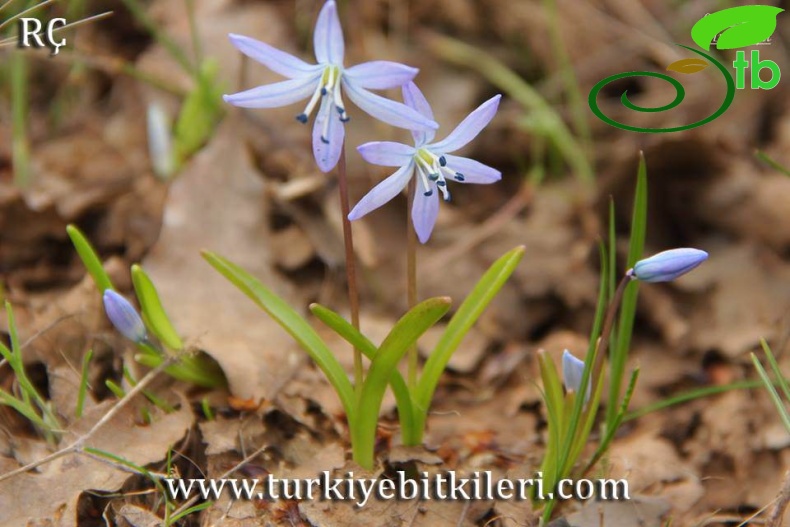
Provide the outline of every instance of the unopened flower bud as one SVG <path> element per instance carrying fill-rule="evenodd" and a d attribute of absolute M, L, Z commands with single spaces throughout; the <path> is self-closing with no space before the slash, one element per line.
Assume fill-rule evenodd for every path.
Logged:
<path fill-rule="evenodd" d="M 637 262 L 633 268 L 626 273 L 633 278 L 646 282 L 661 282 L 670 281 L 692 270 L 708 258 L 708 253 L 699 249 L 689 248 L 679 248 L 661 252 L 655 255 Z"/>
<path fill-rule="evenodd" d="M 584 362 L 573 355 L 567 349 L 563 351 L 562 361 L 563 381 L 567 390 L 570 391 L 578 392 L 581 386 L 584 370 Z M 585 398 L 585 403 L 589 400 L 591 387 L 588 381 Z"/>
<path fill-rule="evenodd" d="M 143 322 L 140 316 L 130 302 L 122 296 L 111 289 L 107 289 L 104 293 L 103 300 L 106 314 L 116 329 L 128 339 L 136 343 L 141 343 L 147 339 L 147 333 Z"/>

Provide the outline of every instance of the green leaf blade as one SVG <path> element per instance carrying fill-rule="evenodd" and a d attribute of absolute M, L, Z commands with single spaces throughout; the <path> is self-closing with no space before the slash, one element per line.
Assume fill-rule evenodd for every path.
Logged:
<path fill-rule="evenodd" d="M 150 330 L 169 348 L 176 351 L 181 351 L 185 345 L 173 326 L 164 309 L 157 291 L 151 279 L 139 265 L 135 264 L 131 269 L 132 280 L 137 297 L 140 302 L 143 314 Z"/>
<path fill-rule="evenodd" d="M 386 387 L 399 361 L 420 336 L 437 322 L 449 310 L 451 302 L 448 297 L 438 297 L 425 300 L 408 311 L 396 324 L 382 343 L 370 366 L 357 402 L 357 419 L 356 426 L 352 428 L 352 443 L 355 461 L 365 468 L 371 469 L 373 465 L 375 434 L 379 411 Z"/>
<path fill-rule="evenodd" d="M 202 255 L 207 262 L 252 300 L 281 326 L 286 332 L 290 334 L 311 357 L 324 373 L 337 392 L 349 419 L 349 423 L 353 423 L 355 415 L 354 390 L 343 368 L 317 333 L 287 302 L 272 292 L 243 269 L 224 258 L 205 250 Z"/>
<path fill-rule="evenodd" d="M 108 275 L 104 269 L 102 263 L 93 247 L 82 232 L 75 225 L 68 225 L 66 229 L 69 236 L 79 256 L 95 283 L 101 293 L 108 289 L 115 289 Z"/>
<path fill-rule="evenodd" d="M 378 349 L 371 341 L 337 313 L 319 304 L 314 303 L 310 307 L 311 312 L 325 324 L 343 338 L 356 349 L 360 351 L 371 361 L 378 353 Z M 413 446 L 419 443 L 414 428 L 413 418 L 414 412 L 410 393 L 401 373 L 395 369 L 390 376 L 389 383 L 395 397 L 401 425 L 401 432 L 403 443 L 408 446 Z"/>
<path fill-rule="evenodd" d="M 513 273 L 523 257 L 526 249 L 521 246 L 513 249 L 501 257 L 489 268 L 464 301 L 450 321 L 446 329 L 426 363 L 414 394 L 414 399 L 417 406 L 422 412 L 426 414 L 440 377 L 450 358 L 472 326 Z"/>

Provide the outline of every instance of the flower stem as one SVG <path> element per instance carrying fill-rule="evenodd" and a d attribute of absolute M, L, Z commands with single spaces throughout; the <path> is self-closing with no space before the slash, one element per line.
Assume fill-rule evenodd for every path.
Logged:
<path fill-rule="evenodd" d="M 345 251 L 345 263 L 351 320 L 353 327 L 358 330 L 360 326 L 359 321 L 359 297 L 357 284 L 356 263 L 351 226 L 348 216 L 350 210 L 347 185 L 345 147 L 343 146 L 337 167 L 338 171 L 338 186 L 340 201 L 342 220 Z M 363 379 L 363 372 L 362 355 L 361 350 L 354 348 L 354 385 L 357 396 L 361 393 Z"/>
<path fill-rule="evenodd" d="M 593 394 L 597 389 L 597 383 L 602 382 L 601 375 L 608 347 L 609 335 L 611 332 L 615 317 L 627 286 L 633 279 L 630 275 L 626 275 L 620 282 L 608 307 L 601 332 L 600 338 L 596 347 L 594 362 L 592 372 L 591 382 L 596 384 L 592 387 Z"/>
<path fill-rule="evenodd" d="M 408 184 L 407 212 L 406 216 L 407 220 L 406 228 L 407 234 L 407 294 L 408 310 L 417 305 L 417 272 L 416 255 L 417 243 L 416 232 L 412 224 L 410 217 L 410 212 L 413 205 L 416 188 L 416 181 L 413 177 Z M 408 383 L 409 389 L 413 392 L 417 384 L 418 351 L 416 343 L 408 351 Z"/>

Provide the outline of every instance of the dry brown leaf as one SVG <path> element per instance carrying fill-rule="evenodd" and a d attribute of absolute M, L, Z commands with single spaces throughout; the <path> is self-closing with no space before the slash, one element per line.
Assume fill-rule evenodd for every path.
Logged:
<path fill-rule="evenodd" d="M 31 518 L 43 520 L 62 515 L 58 524 L 62 527 L 77 527 L 76 507 L 78 498 L 84 490 L 117 491 L 128 477 L 130 473 L 83 455 L 71 454 L 40 467 L 38 472 L 25 473 L 0 483 L 0 525 L 23 525 Z M 189 404 L 182 404 L 181 409 L 173 413 L 156 417 L 152 424 L 145 426 L 136 426 L 137 410 L 131 405 L 122 410 L 93 437 L 86 445 L 118 456 L 140 466 L 144 466 L 165 458 L 168 449 L 181 439 L 192 424 L 194 418 Z M 77 423 L 66 433 L 65 438 L 75 438 L 84 433 L 110 409 L 116 401 L 107 401 Z M 18 463 L 11 459 L 0 456 L 0 474 L 18 468 Z"/>
<path fill-rule="evenodd" d="M 222 367 L 234 395 L 247 399 L 271 398 L 303 362 L 303 356 L 294 349 L 294 343 L 284 330 L 200 257 L 200 250 L 205 248 L 224 256 L 244 268 L 264 284 L 288 300 L 298 310 L 302 303 L 272 270 L 268 235 L 266 202 L 263 198 L 265 183 L 253 166 L 246 149 L 235 133 L 237 123 L 228 118 L 220 127 L 209 145 L 192 160 L 172 186 L 167 200 L 161 236 L 142 264 L 156 285 L 176 328 L 192 343 L 212 356 Z"/>
<path fill-rule="evenodd" d="M 790 269 L 779 263 L 765 265 L 766 259 L 759 249 L 751 244 L 744 243 L 736 246 L 722 246 L 710 247 L 710 259 L 688 276 L 689 280 L 716 284 L 707 301 L 707 309 L 696 309 L 691 320 L 692 331 L 689 335 L 690 344 L 697 349 L 716 349 L 730 357 L 736 357 L 745 351 L 757 346 L 761 338 L 771 339 L 776 335 L 777 323 L 788 308 Z"/>
<path fill-rule="evenodd" d="M 599 527 L 603 525 L 609 527 L 664 527 L 665 515 L 670 511 L 670 505 L 665 499 L 645 496 L 632 496 L 632 500 L 622 501 L 609 501 L 603 502 L 589 501 L 577 512 L 567 517 L 569 523 L 575 527 Z"/>

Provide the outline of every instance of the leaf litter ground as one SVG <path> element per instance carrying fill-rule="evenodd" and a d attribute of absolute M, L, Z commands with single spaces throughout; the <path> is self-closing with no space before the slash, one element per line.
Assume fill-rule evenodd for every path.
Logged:
<path fill-rule="evenodd" d="M 124 365 L 142 378 L 129 349 L 104 320 L 97 294 L 68 243 L 64 225 L 78 223 L 99 249 L 118 288 L 129 292 L 128 264 L 138 261 L 151 273 L 179 330 L 223 367 L 230 390 L 200 391 L 162 377 L 150 388 L 178 409 L 143 419 L 140 401 L 122 411 L 92 445 L 162 474 L 170 450 L 172 466 L 181 477 L 218 477 L 263 447 L 234 477 L 311 477 L 324 470 L 347 473 L 347 433 L 338 400 L 322 377 L 280 329 L 237 292 L 217 279 L 197 254 L 202 247 L 223 253 L 244 265 L 299 308 L 314 300 L 343 309 L 342 235 L 333 184 L 313 167 L 307 135 L 289 111 L 229 112 L 208 143 L 168 186 L 154 178 L 147 159 L 144 116 L 147 103 L 157 99 L 175 111 L 178 101 L 97 61 L 76 78 L 67 74 L 84 54 L 123 59 L 181 89 L 190 87 L 163 48 L 150 39 L 119 5 L 114 18 L 82 30 L 74 52 L 52 60 L 40 55 L 30 61 L 38 76 L 30 97 L 34 186 L 22 192 L 12 185 L 10 140 L 0 141 L 0 265 L 6 297 L 14 304 L 29 368 L 59 414 L 73 417 L 82 355 L 93 348 L 89 399 L 84 418 L 66 420 L 65 441 L 86 430 L 115 400 L 104 386 L 105 378 L 120 380 Z M 531 155 L 542 140 L 515 102 L 505 99 L 499 116 L 473 149 L 475 157 L 504 171 L 503 183 L 483 189 L 457 189 L 453 204 L 442 209 L 433 240 L 419 251 L 421 296 L 451 295 L 458 303 L 486 267 L 506 250 L 524 243 L 527 257 L 455 356 L 437 392 L 424 449 L 400 448 L 393 401 L 385 402 L 378 440 L 383 469 L 492 471 L 498 476 L 529 475 L 539 462 L 546 431 L 533 352 L 541 347 L 557 358 L 564 348 L 584 350 L 597 292 L 597 242 L 604 232 L 608 196 L 617 203 L 619 235 L 627 234 L 638 150 L 645 151 L 650 184 L 648 251 L 674 246 L 703 246 L 712 256 L 698 271 L 669 286 L 643 286 L 629 367 L 641 365 L 642 373 L 632 407 L 639 408 L 685 390 L 755 377 L 747 354 L 767 337 L 785 370 L 788 365 L 790 180 L 752 157 L 757 147 L 787 166 L 790 137 L 786 83 L 769 92 L 741 94 L 721 119 L 684 137 L 629 134 L 588 119 L 597 176 L 594 187 L 580 182 L 556 162 Z M 421 83 L 441 122 L 454 122 L 497 90 L 469 67 L 454 67 L 420 48 L 435 31 L 457 36 L 497 56 L 531 82 L 568 121 L 575 112 L 563 87 L 563 60 L 571 61 L 579 86 L 590 86 L 614 70 L 647 69 L 683 58 L 671 43 L 684 40 L 685 25 L 705 14 L 697 3 L 674 7 L 659 2 L 531 2 L 431 0 L 410 6 L 366 2 L 349 11 L 349 52 L 358 57 L 383 56 L 419 66 Z M 774 500 L 790 462 L 787 435 L 768 397 L 760 391 L 734 391 L 658 411 L 627 423 L 597 475 L 628 478 L 635 500 L 612 504 L 567 502 L 558 511 L 572 525 L 736 525 Z M 163 511 L 149 481 L 115 464 L 74 454 L 0 484 L 0 525 L 81 525 L 155 525 Z M 181 522 L 187 525 L 533 525 L 537 519 L 528 504 L 519 502 L 371 502 L 364 508 L 320 502 L 221 501 Z M 398 200 L 354 226 L 363 273 L 363 328 L 377 342 L 405 309 L 405 201 Z M 313 21 L 300 4 L 195 1 L 203 48 L 219 59 L 221 78 L 235 85 L 241 59 L 225 39 L 226 32 L 254 35 L 296 53 Z M 0 474 L 41 457 L 50 451 L 16 413 L 0 407 Z M 182 3 L 152 2 L 149 14 L 177 43 L 189 47 L 190 36 Z M 364 166 L 349 148 L 352 197 L 358 198 L 385 173 Z M 68 89 L 80 94 L 57 126 L 47 126 L 51 100 Z M 354 115 L 366 125 L 353 128 L 347 144 L 399 137 Z M 690 90 L 684 108 L 689 121 L 709 110 L 711 93 Z M 787 68 L 786 27 L 780 25 L 770 58 Z M 544 163 L 551 175 L 540 187 L 525 183 L 526 167 Z M 246 86 L 274 80 L 263 68 L 246 67 Z M 665 97 L 661 85 L 639 86 L 645 104 Z M 331 342 L 345 366 L 351 364 L 351 351 L 341 342 Z M 204 398 L 216 415 L 208 421 L 199 409 Z M 0 384 L 13 387 L 8 368 L 2 368 Z M 1 120 L 0 137 L 10 138 L 9 119 Z M 655 113 L 643 125 L 655 125 L 665 118 Z M 557 32 L 568 59 L 558 52 Z M 354 134 L 373 129 L 375 138 Z M 420 342 L 425 354 L 432 335 Z"/>

